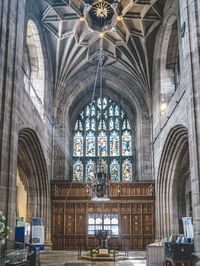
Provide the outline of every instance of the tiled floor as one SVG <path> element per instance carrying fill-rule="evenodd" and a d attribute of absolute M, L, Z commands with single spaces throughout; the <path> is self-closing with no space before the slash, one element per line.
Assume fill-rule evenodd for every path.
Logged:
<path fill-rule="evenodd" d="M 46 265 L 53 266 L 76 266 L 74 265 L 81 266 L 146 266 L 146 252 L 144 251 L 130 251 L 129 254 L 129 258 L 130 259 L 121 261 L 113 262 L 95 262 L 91 263 L 90 261 L 82 260 L 78 260 L 78 255 L 77 251 L 48 251 L 50 252 L 45 252 L 40 254 L 40 258 L 41 266 L 48 266 Z M 121 254 L 124 255 L 124 253 Z"/>

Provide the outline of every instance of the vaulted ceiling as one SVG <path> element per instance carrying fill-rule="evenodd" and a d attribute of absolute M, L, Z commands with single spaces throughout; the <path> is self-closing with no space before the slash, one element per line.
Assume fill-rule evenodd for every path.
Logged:
<path fill-rule="evenodd" d="M 118 1 L 118 7 L 111 9 L 113 16 L 106 26 L 97 28 L 93 27 L 93 31 L 89 33 L 87 30 L 93 23 L 94 16 L 92 17 L 90 13 L 85 7 L 86 2 L 91 5 L 98 4 L 98 1 L 92 0 L 40 0 L 40 5 L 42 12 L 42 22 L 47 31 L 48 36 L 51 49 L 52 63 L 53 61 L 55 87 L 66 87 L 69 81 L 81 70 L 86 69 L 92 65 L 97 65 L 96 58 L 101 48 L 106 54 L 106 59 L 104 63 L 104 70 L 107 66 L 116 68 L 116 71 L 120 69 L 129 73 L 141 90 L 142 95 L 150 95 L 152 61 L 156 30 L 162 19 L 162 12 L 164 4 L 164 0 L 124 0 Z M 113 0 L 105 0 L 108 5 L 112 4 Z M 110 31 L 113 26 L 116 32 Z M 102 21 L 100 17 L 99 21 L 100 25 Z M 98 17 L 95 23 L 98 24 Z"/>

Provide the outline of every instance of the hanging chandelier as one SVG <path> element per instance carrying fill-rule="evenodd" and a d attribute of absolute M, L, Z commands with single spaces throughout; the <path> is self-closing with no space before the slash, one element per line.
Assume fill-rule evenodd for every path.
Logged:
<path fill-rule="evenodd" d="M 100 153 L 95 166 L 93 170 L 94 172 L 93 178 L 92 178 L 91 182 L 92 196 L 92 200 L 95 201 L 106 201 L 110 200 L 109 195 L 109 179 L 106 167 L 102 158 L 103 150 L 104 152 L 105 147 L 101 146 L 99 146 Z M 98 62 L 97 70 L 92 98 L 90 106 L 92 106 L 92 105 L 94 98 L 96 88 L 97 78 L 98 80 L 99 67 L 100 69 L 100 107 L 101 105 L 100 112 L 100 120 L 102 125 L 103 123 L 103 68 L 103 63 L 105 59 L 105 54 L 101 49 L 100 52 L 97 58 Z"/>
<path fill-rule="evenodd" d="M 92 181 L 92 200 L 95 201 L 106 201 L 110 200 L 109 195 L 109 179 L 107 174 L 105 165 L 103 163 L 102 157 L 100 157 L 97 161 L 96 168 L 94 173 L 94 177 Z"/>

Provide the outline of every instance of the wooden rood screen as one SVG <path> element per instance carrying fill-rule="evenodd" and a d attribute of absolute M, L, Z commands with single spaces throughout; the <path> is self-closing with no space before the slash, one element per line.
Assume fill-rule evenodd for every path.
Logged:
<path fill-rule="evenodd" d="M 114 234 L 109 240 L 109 246 L 118 249 L 128 248 L 134 250 L 144 250 L 147 245 L 154 242 L 154 183 L 152 182 L 114 183 L 110 185 L 110 196 L 111 200 L 107 202 L 91 202 L 91 190 L 87 196 L 86 183 L 72 183 L 65 181 L 54 181 L 52 184 L 52 196 L 53 242 L 53 249 L 78 249 L 80 243 L 83 249 L 87 249 L 99 246 L 98 242 L 92 234 L 91 228 L 99 229 L 104 226 L 103 230 L 110 227 L 105 224 L 110 220 L 105 220 L 106 218 L 111 216 L 116 217 L 115 222 L 119 225 L 114 225 L 115 229 Z M 93 217 L 95 225 L 88 229 L 89 217 Z M 98 216 L 104 225 L 99 225 Z"/>

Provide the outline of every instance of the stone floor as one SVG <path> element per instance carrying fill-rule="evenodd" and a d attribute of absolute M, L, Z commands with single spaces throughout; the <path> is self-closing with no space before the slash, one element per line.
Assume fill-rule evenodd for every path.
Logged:
<path fill-rule="evenodd" d="M 81 266 L 123 266 L 121 265 L 128 266 L 146 266 L 146 252 L 144 251 L 130 251 L 129 254 L 129 259 L 121 261 L 111 262 L 92 262 L 85 260 L 78 260 L 78 252 L 76 251 L 48 251 L 50 252 L 45 252 L 40 254 L 40 258 L 41 266 L 48 266 L 46 265 L 53 266 L 76 266 L 74 265 Z M 124 255 L 123 251 L 121 254 Z M 82 253 L 85 254 L 85 252 Z"/>

